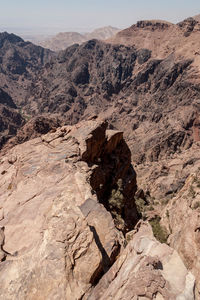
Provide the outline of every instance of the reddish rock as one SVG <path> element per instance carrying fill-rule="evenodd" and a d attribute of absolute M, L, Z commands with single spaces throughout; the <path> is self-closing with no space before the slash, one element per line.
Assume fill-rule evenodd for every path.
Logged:
<path fill-rule="evenodd" d="M 82 299 L 94 300 L 113 299 L 117 300 L 120 299 L 167 299 L 194 299 L 194 292 L 193 294 L 195 280 L 193 275 L 189 272 L 187 270 L 176 251 L 164 244 L 161 244 L 154 239 L 150 225 L 141 223 L 137 226 L 137 231 L 125 249 L 112 267 L 102 278 L 95 288 Z"/>

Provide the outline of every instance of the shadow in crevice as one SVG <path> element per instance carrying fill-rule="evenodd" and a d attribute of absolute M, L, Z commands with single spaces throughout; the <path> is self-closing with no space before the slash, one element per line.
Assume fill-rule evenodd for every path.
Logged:
<path fill-rule="evenodd" d="M 96 244 L 98 248 L 101 253 L 102 257 L 102 268 L 104 273 L 106 273 L 109 269 L 111 265 L 111 261 L 108 255 L 101 242 L 94 226 L 89 226 L 91 231 L 92 231 Z"/>
<path fill-rule="evenodd" d="M 93 275 L 90 281 L 90 283 L 94 286 L 96 286 L 97 285 L 99 281 L 103 276 L 110 268 L 114 262 L 116 257 L 118 254 L 120 250 L 120 246 L 116 248 L 116 250 L 112 253 L 111 258 L 108 255 L 101 242 L 96 230 L 94 226 L 89 226 L 92 233 L 93 233 L 94 239 L 99 250 L 102 256 L 102 260 L 98 268 Z"/>

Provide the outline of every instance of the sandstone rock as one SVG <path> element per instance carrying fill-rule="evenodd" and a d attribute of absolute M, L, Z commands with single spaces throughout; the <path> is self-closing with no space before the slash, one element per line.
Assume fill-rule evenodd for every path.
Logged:
<path fill-rule="evenodd" d="M 49 116 L 39 116 L 32 118 L 28 121 L 25 124 L 22 128 L 18 129 L 18 130 L 15 136 L 9 139 L 9 140 L 3 148 L 3 152 L 6 153 L 9 149 L 18 144 L 24 143 L 24 142 L 29 140 L 40 136 L 49 132 L 50 131 L 55 131 L 57 127 L 61 126 L 62 123 L 60 119 L 56 116 L 51 116 L 47 115 Z"/>
<path fill-rule="evenodd" d="M 67 126 L 60 128 L 56 131 L 14 147 L 5 155 L 1 157 L 0 172 L 0 205 L 3 209 L 4 217 L 0 222 L 0 227 L 5 227 L 0 242 L 1 246 L 0 281 L 0 299 L 4 300 L 15 299 L 81 299 L 111 266 L 124 245 L 124 239 L 122 235 L 116 228 L 110 212 L 99 202 L 95 193 L 90 184 L 91 177 L 96 167 L 94 163 L 98 162 L 99 169 L 101 165 L 99 158 L 103 157 L 103 167 L 106 167 L 106 155 L 114 153 L 117 160 L 117 154 L 121 155 L 120 148 L 125 143 L 121 133 L 106 134 L 106 123 L 92 120 L 73 127 Z M 119 174 L 123 181 L 131 161 L 129 157 L 124 165 L 118 164 L 112 166 L 112 172 Z M 111 181 L 111 174 L 105 170 L 105 179 Z M 8 157 L 18 157 L 13 164 L 9 163 Z M 135 188 L 135 176 L 132 185 L 133 195 Z M 106 180 L 101 188 L 106 189 Z M 119 168 L 124 168 L 125 172 Z"/>
<path fill-rule="evenodd" d="M 126 248 L 118 259 L 108 272 L 105 274 L 97 285 L 88 296 L 82 299 L 94 300 L 109 299 L 160 299 L 194 299 L 194 295 L 193 293 L 195 281 L 194 276 L 189 272 L 187 270 L 176 251 L 164 244 L 161 244 L 154 239 L 150 225 L 147 223 L 140 223 L 138 226 L 138 232 L 133 237 Z"/>
<path fill-rule="evenodd" d="M 199 236 L 200 200 L 200 175 L 199 171 L 197 171 L 188 177 L 183 187 L 177 195 L 169 202 L 164 211 L 162 217 L 162 221 L 164 225 L 168 227 L 170 234 L 168 241 L 171 247 L 177 250 L 184 262 L 187 268 L 195 275 L 196 279 L 196 299 L 198 299 L 200 295 L 200 281 L 199 268 L 200 264 L 199 253 L 199 245 L 200 241 Z"/>

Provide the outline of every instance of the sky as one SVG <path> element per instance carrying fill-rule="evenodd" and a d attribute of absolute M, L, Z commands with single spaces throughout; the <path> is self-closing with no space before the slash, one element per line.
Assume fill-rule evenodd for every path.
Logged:
<path fill-rule="evenodd" d="M 15 31 L 15 33 L 21 31 L 25 33 L 55 33 L 61 31 L 75 31 L 84 32 L 92 30 L 99 27 L 111 25 L 120 28 L 126 28 L 140 20 L 149 19 L 162 19 L 176 23 L 186 18 L 200 13 L 200 0 L 192 0 L 188 1 L 182 0 L 70 0 L 0 0 L 1 13 L 0 24 L 0 31 L 6 29 Z"/>

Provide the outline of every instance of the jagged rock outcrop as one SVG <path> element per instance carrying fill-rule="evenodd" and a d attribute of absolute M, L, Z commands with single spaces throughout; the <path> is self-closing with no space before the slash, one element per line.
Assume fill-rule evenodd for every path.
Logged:
<path fill-rule="evenodd" d="M 130 224 L 134 225 L 138 219 L 134 198 L 136 187 L 136 176 L 131 163 L 130 151 L 123 138 L 122 132 L 107 130 L 107 125 L 104 121 L 94 120 L 89 120 L 73 126 L 64 126 L 52 132 L 14 147 L 1 157 L 0 166 L 0 182 L 1 186 L 0 197 L 0 300 L 23 299 L 114 299 L 140 297 L 163 299 L 193 299 L 194 277 L 188 272 L 177 253 L 166 245 L 162 245 L 154 239 L 149 225 L 142 223 L 136 227 L 136 231 L 127 234 L 127 239 L 131 240 L 125 250 L 126 242 L 122 232 L 130 229 Z"/>
<path fill-rule="evenodd" d="M 46 63 L 50 60 L 54 53 L 49 50 L 44 49 L 29 42 L 25 42 L 19 37 L 13 34 L 9 34 L 4 32 L 0 34 L 0 108 L 1 112 L 0 125 L 0 149 L 7 141 L 7 140 L 16 135 L 18 129 L 24 125 L 26 117 L 22 112 L 21 102 L 24 100 L 27 91 L 26 90 L 38 70 Z"/>
<path fill-rule="evenodd" d="M 187 270 L 176 251 L 164 244 L 160 244 L 153 236 L 151 228 L 147 223 L 138 224 L 135 234 L 116 262 L 104 276 L 90 294 L 82 299 L 94 300 L 113 299 L 118 300 L 141 299 L 190 299 L 190 300 L 194 299 L 194 289 L 195 279 L 193 275 L 189 272 Z"/>
<path fill-rule="evenodd" d="M 12 122 L 11 118 L 2 122 L 7 125 L 4 137 L 1 140 L 1 147 L 11 136 L 16 134 L 17 128 L 22 126 L 24 121 L 39 114 L 58 113 L 59 124 L 73 124 L 98 114 L 108 121 L 110 128 L 123 130 L 125 138 L 131 150 L 133 162 L 137 165 L 139 183 L 152 197 L 157 196 L 159 200 L 173 191 L 177 191 L 183 186 L 186 175 L 185 171 L 182 178 L 176 178 L 175 174 L 171 167 L 173 163 L 172 156 L 189 150 L 199 139 L 199 111 L 198 104 L 200 95 L 199 80 L 199 57 L 198 53 L 199 45 L 199 37 L 198 23 L 191 18 L 181 23 L 176 25 L 160 21 L 142 21 L 117 35 L 130 42 L 128 47 L 116 45 L 117 39 L 112 41 L 113 45 L 108 44 L 94 40 L 80 46 L 75 45 L 59 53 L 58 57 L 50 59 L 52 53 L 43 51 L 41 47 L 35 49 L 31 43 L 25 43 L 19 38 L 2 33 L 2 59 L 5 63 L 1 76 L 8 78 L 18 78 L 7 82 L 5 89 L 12 98 L 13 103 L 20 103 L 22 109 L 14 114 L 9 114 L 15 119 L 19 117 L 23 120 L 14 124 L 8 134 L 7 129 Z M 43 131 L 31 133 L 34 126 L 31 120 L 18 134 L 14 142 L 12 140 L 6 149 L 17 142 L 21 142 L 38 135 Z M 20 57 L 19 64 L 23 59 L 29 62 L 23 74 L 17 74 L 9 69 L 9 60 L 14 67 L 16 58 Z M 189 37 L 183 36 L 189 25 L 194 26 Z M 162 175 L 162 167 L 167 168 L 169 172 L 167 180 Z M 36 52 L 34 59 L 31 59 L 31 51 Z M 155 49 L 151 45 L 152 40 L 156 40 Z M 156 178 L 156 184 L 152 183 L 153 178 Z M 45 62 L 50 62 L 42 69 Z M 11 55 L 15 51 L 16 57 Z M 184 157 L 182 167 L 186 161 Z M 159 179 L 162 183 L 159 188 Z M 168 40 L 162 41 L 166 36 Z M 130 39 L 134 40 L 134 46 Z M 146 180 L 142 182 L 145 175 Z M 10 48 L 14 49 L 9 53 Z M 144 40 L 149 42 L 144 44 Z M 146 49 L 141 49 L 144 45 Z M 41 55 L 45 59 L 40 59 Z"/>
<path fill-rule="evenodd" d="M 51 51 L 35 45 L 29 42 L 24 42 L 23 39 L 13 34 L 9 34 L 6 32 L 2 32 L 4 33 L 0 33 L 0 60 L 1 64 L 0 71 L 0 78 L 1 82 L 0 87 L 2 88 L 12 97 L 15 104 L 20 104 L 23 99 L 26 92 L 27 85 L 32 81 L 34 75 L 45 63 L 49 62 L 53 55 Z"/>
<path fill-rule="evenodd" d="M 1 190 L 0 195 L 0 214 L 1 240 L 0 287 L 1 291 L 0 298 L 5 300 L 10 299 L 81 299 L 85 293 L 89 290 L 112 265 L 124 244 L 124 239 L 121 233 L 116 228 L 112 217 L 108 210 L 112 211 L 112 206 L 106 210 L 104 200 L 100 195 L 98 199 L 90 183 L 96 169 L 103 170 L 101 188 L 107 191 L 120 178 L 122 182 L 121 191 L 125 197 L 129 195 L 132 188 L 131 202 L 131 209 L 135 209 L 129 219 L 132 217 L 132 225 L 136 222 L 138 217 L 134 202 L 134 193 L 136 188 L 135 173 L 130 174 L 130 151 L 123 147 L 124 141 L 121 133 L 115 132 L 106 134 L 106 123 L 90 120 L 74 127 L 68 126 L 62 127 L 56 131 L 14 147 L 5 155 L 1 156 L 0 171 Z M 129 170 L 129 182 L 126 182 L 126 174 Z M 121 216 L 126 223 L 126 214 Z M 126 150 L 128 159 L 124 160 Z M 100 183 L 97 176 L 96 182 Z"/>
<path fill-rule="evenodd" d="M 198 118 L 199 110 L 198 105 L 199 93 L 198 68 L 198 55 L 184 55 L 180 58 L 176 51 L 171 54 L 167 53 L 165 58 L 159 59 L 152 59 L 153 52 L 147 49 L 140 49 L 140 44 L 136 44 L 137 48 L 106 44 L 98 41 L 92 40 L 80 46 L 75 45 L 59 53 L 58 57 L 53 59 L 35 77 L 31 85 L 27 88 L 23 87 L 23 91 L 28 90 L 20 98 L 20 102 L 23 107 L 23 116 L 28 119 L 39 114 L 58 113 L 61 124 L 73 124 L 98 114 L 109 122 L 110 128 L 123 130 L 125 138 L 131 150 L 133 161 L 139 166 L 138 171 L 146 165 L 153 164 L 158 173 L 160 169 L 160 161 L 170 158 L 174 153 L 186 151 L 199 139 Z M 152 34 L 165 30 L 172 25 L 161 26 L 162 22 L 156 22 L 151 25 L 147 22 L 142 22 L 136 26 L 138 30 L 149 30 L 153 25 L 154 31 L 150 30 Z M 26 127 L 20 131 L 17 140 L 25 140 L 34 136 L 34 134 L 26 134 L 29 122 Z M 198 31 L 193 30 L 192 35 L 199 35 Z M 150 174 L 148 165 L 144 173 Z M 150 175 L 146 182 L 152 180 Z M 174 185 L 179 186 L 178 180 Z M 28 47 L 21 42 L 24 48 Z M 3 144 L 7 139 L 2 139 Z M 180 31 L 180 26 L 176 25 Z M 141 40 L 143 35 L 139 35 Z M 8 86 L 12 86 L 11 81 Z"/>
<path fill-rule="evenodd" d="M 162 217 L 162 221 L 164 225 L 168 228 L 169 234 L 168 243 L 169 241 L 170 246 L 177 250 L 184 262 L 188 270 L 190 270 L 195 275 L 196 279 L 196 299 L 200 298 L 200 280 L 199 271 L 200 261 L 199 256 L 200 234 L 199 224 L 200 212 L 200 174 L 199 169 L 193 173 L 191 169 L 191 175 L 187 179 L 184 186 L 176 196 L 168 203 L 163 212 Z M 198 162 L 199 167 L 200 166 L 200 162 Z"/>
<path fill-rule="evenodd" d="M 21 114 L 16 110 L 16 106 L 12 99 L 4 90 L 0 88 L 0 149 L 6 143 L 9 138 L 13 136 L 17 133 L 17 129 L 23 125 L 24 125 L 25 121 Z"/>
<path fill-rule="evenodd" d="M 6 151 L 16 145 L 21 144 L 29 140 L 34 138 L 39 137 L 43 134 L 45 134 L 49 132 L 50 131 L 55 131 L 58 127 L 62 125 L 62 121 L 60 120 L 58 116 L 42 115 L 43 116 L 39 116 L 32 118 L 23 125 L 25 126 L 20 127 L 14 137 L 10 138 L 9 140 L 3 148 L 3 153 L 6 153 Z"/>
<path fill-rule="evenodd" d="M 178 149 L 184 150 L 192 146 L 193 140 L 193 123 L 198 110 L 195 106 L 199 96 L 199 83 L 191 80 L 191 74 L 196 74 L 192 59 L 177 58 L 176 54 L 172 54 L 163 59 L 151 59 L 151 52 L 147 49 L 138 49 L 116 45 L 114 46 L 93 40 L 80 46 L 75 45 L 60 53 L 58 57 L 47 66 L 33 84 L 24 104 L 25 111 L 29 114 L 56 112 L 61 114 L 66 123 L 74 124 L 95 114 L 99 114 L 117 129 L 123 128 L 126 138 L 129 143 L 134 160 L 138 165 L 147 161 L 155 161 L 167 156 Z"/>

